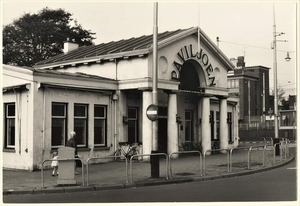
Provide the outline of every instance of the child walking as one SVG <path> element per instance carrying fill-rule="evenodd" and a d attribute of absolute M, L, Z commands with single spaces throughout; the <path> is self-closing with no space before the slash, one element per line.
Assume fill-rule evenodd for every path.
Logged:
<path fill-rule="evenodd" d="M 58 161 L 56 161 L 58 157 L 58 153 L 56 152 L 57 151 L 53 152 L 53 160 L 51 164 L 51 167 L 53 167 L 52 176 L 58 175 Z"/>

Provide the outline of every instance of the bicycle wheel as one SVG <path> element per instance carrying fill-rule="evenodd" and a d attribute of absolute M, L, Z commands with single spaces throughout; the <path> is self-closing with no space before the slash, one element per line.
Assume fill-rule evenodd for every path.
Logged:
<path fill-rule="evenodd" d="M 120 161 L 121 157 L 121 149 L 117 149 L 114 154 L 115 158 L 114 156 L 115 161 Z"/>

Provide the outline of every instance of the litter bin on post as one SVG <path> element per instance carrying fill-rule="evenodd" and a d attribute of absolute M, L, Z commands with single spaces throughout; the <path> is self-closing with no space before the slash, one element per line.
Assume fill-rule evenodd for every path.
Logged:
<path fill-rule="evenodd" d="M 76 185 L 75 170 L 75 160 L 69 160 L 71 161 L 65 160 L 67 161 L 59 161 L 58 171 L 59 173 L 57 181 L 58 186 L 59 185 L 66 185 L 64 184 L 72 185 Z M 58 159 L 71 159 L 75 157 L 75 149 L 70 147 L 63 147 L 58 149 Z"/>
<path fill-rule="evenodd" d="M 275 155 L 278 156 L 280 155 L 280 144 L 277 144 L 280 143 L 280 142 L 279 138 L 274 138 L 273 141 L 274 146 L 277 142 L 276 148 L 275 146 Z"/>

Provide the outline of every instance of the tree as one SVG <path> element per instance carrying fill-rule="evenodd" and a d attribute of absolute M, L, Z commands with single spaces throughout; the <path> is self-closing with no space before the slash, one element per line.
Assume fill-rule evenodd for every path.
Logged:
<path fill-rule="evenodd" d="M 4 26 L 3 31 L 3 64 L 12 64 L 22 66 L 31 66 L 36 63 L 54 56 L 63 52 L 63 44 L 68 38 L 73 40 L 81 46 L 85 45 L 87 46 L 93 44 L 94 37 L 95 33 L 90 32 L 90 30 L 86 30 L 76 21 L 74 21 L 74 26 L 69 25 L 73 20 L 71 14 L 62 9 L 52 10 L 46 7 L 36 14 L 27 13 L 22 16 L 11 24 Z"/>
<path fill-rule="evenodd" d="M 282 101 L 284 100 L 284 96 L 285 92 L 283 88 L 282 87 L 278 85 L 277 88 L 277 95 L 278 105 L 282 105 Z M 270 95 L 274 96 L 275 93 L 273 88 L 272 90 L 271 88 Z"/>

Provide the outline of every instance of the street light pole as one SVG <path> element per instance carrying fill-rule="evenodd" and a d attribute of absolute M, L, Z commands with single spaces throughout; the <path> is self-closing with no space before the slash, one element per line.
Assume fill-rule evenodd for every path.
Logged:
<path fill-rule="evenodd" d="M 277 59 L 276 42 L 276 36 L 277 36 L 276 32 L 275 15 L 275 11 L 273 6 L 273 11 L 274 13 L 273 18 L 274 16 L 273 22 L 274 20 L 273 29 L 273 66 L 274 84 L 274 123 L 275 135 L 275 139 L 278 139 L 278 108 L 277 91 Z"/>
<path fill-rule="evenodd" d="M 158 94 L 157 90 L 158 80 L 158 51 L 158 37 L 157 39 L 158 33 L 158 4 L 156 1 L 154 4 L 154 15 L 153 36 L 153 65 L 152 70 L 153 78 L 152 76 L 153 81 L 152 90 L 152 104 L 156 106 L 158 106 Z M 154 153 L 158 153 L 158 121 L 157 119 L 152 122 L 152 149 L 151 153 L 153 154 L 150 158 L 151 166 L 151 177 L 154 178 L 158 178 L 159 176 L 159 156 Z"/>
<path fill-rule="evenodd" d="M 273 23 L 274 21 L 273 28 L 273 65 L 274 83 L 274 134 L 274 139 L 273 143 L 279 143 L 279 135 L 278 114 L 278 98 L 277 96 L 278 94 L 277 89 L 278 91 L 277 84 L 277 52 L 276 43 L 277 41 L 288 42 L 285 40 L 276 40 L 276 37 L 281 35 L 285 33 L 282 32 L 278 33 L 276 31 L 275 14 L 274 3 L 273 5 Z M 280 155 L 280 153 L 279 144 L 278 144 L 275 151 L 276 155 Z"/>

